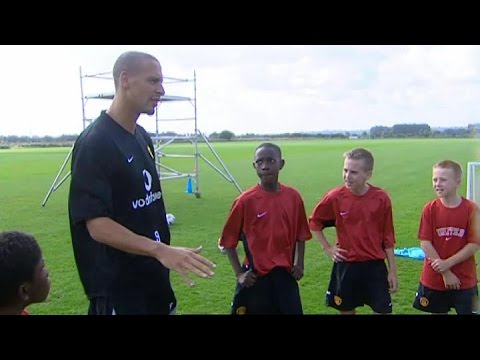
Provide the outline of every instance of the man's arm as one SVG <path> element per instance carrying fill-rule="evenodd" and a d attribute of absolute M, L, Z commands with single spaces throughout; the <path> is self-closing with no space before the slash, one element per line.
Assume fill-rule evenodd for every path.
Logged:
<path fill-rule="evenodd" d="M 194 249 L 179 247 L 173 247 L 137 234 L 131 231 L 122 225 L 107 217 L 101 217 L 85 221 L 86 225 L 91 237 L 97 241 L 122 251 L 133 254 L 153 257 L 159 261 L 166 267 L 179 273 L 186 283 L 193 287 L 194 284 L 186 274 L 190 271 L 203 278 L 214 276 L 212 269 L 216 266 L 210 261 L 197 253 L 201 252 L 201 247 Z"/>

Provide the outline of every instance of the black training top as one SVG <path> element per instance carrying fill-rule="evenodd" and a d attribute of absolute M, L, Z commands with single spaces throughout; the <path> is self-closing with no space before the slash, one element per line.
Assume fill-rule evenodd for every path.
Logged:
<path fill-rule="evenodd" d="M 89 298 L 114 294 L 121 297 L 123 293 L 140 292 L 161 294 L 165 301 L 170 302 L 173 296 L 169 278 L 169 271 L 158 260 L 148 257 L 128 254 L 99 243 L 91 238 L 86 227 L 86 220 L 101 217 L 108 217 L 136 233 L 166 244 L 170 244 L 170 233 L 165 214 L 165 209 L 159 177 L 155 166 L 154 149 L 152 141 L 143 127 L 137 125 L 134 136 L 112 119 L 106 112 L 102 111 L 101 115 L 78 137 L 73 149 L 71 167 L 72 172 L 69 199 L 69 213 L 71 234 L 75 259 L 84 290 Z"/>

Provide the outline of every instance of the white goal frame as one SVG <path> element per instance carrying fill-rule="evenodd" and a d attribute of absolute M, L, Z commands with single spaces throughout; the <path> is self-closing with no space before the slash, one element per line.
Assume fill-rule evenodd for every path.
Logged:
<path fill-rule="evenodd" d="M 473 176 L 475 167 L 480 167 L 480 162 L 468 162 L 467 165 L 467 188 L 466 195 L 467 199 L 474 201 L 474 194 L 476 194 L 480 189 L 476 189 L 475 181 L 473 181 Z"/>

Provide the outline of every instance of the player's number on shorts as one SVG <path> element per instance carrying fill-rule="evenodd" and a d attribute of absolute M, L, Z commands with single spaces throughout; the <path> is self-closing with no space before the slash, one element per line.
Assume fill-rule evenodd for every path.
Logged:
<path fill-rule="evenodd" d="M 157 242 L 161 242 L 161 240 L 159 232 L 156 230 L 155 232 L 154 230 L 155 241 Z"/>

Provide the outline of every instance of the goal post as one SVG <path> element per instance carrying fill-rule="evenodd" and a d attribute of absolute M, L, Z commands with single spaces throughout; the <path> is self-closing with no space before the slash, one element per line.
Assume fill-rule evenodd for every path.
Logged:
<path fill-rule="evenodd" d="M 467 162 L 467 188 L 466 195 L 467 199 L 471 200 L 480 205 L 480 162 Z"/>

